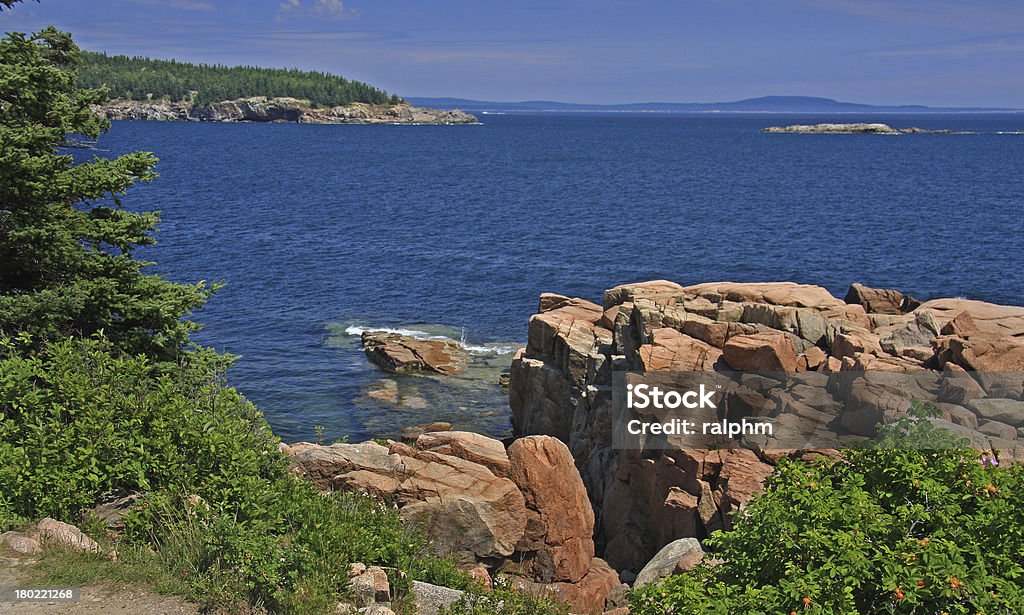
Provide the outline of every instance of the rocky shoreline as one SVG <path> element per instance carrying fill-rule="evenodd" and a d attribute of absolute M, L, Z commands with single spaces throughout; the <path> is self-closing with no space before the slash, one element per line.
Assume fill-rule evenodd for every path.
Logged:
<path fill-rule="evenodd" d="M 757 495 L 781 459 L 835 456 L 851 442 L 872 435 L 880 425 L 908 416 L 911 405 L 904 395 L 934 404 L 941 416 L 928 420 L 1006 463 L 1024 461 L 1024 308 L 959 299 L 919 301 L 898 291 L 854 285 L 842 300 L 820 287 L 787 283 L 712 283 L 685 287 L 666 280 L 619 286 L 605 292 L 602 305 L 556 294 L 543 294 L 529 325 L 528 345 L 515 355 L 510 373 L 510 399 L 515 437 L 505 443 L 439 423 L 408 431 L 401 442 L 322 445 L 303 443 L 282 446 L 294 469 L 323 490 L 360 490 L 396 503 L 403 517 L 422 526 L 442 553 L 453 554 L 481 580 L 500 573 L 524 590 L 559 597 L 576 613 L 625 613 L 625 591 L 696 566 L 706 558 L 701 542 L 717 529 L 731 529 L 731 517 Z M 820 421 L 830 432 L 829 446 L 796 447 L 745 440 L 714 450 L 672 441 L 661 451 L 614 448 L 612 378 L 616 371 L 652 375 L 686 372 L 745 372 L 742 392 L 723 399 L 724 414 L 758 415 L 748 401 L 755 391 L 771 400 L 770 419 L 789 428 Z M 368 355 L 379 353 L 382 340 L 392 345 L 395 357 L 410 351 L 393 337 L 367 340 Z M 415 352 L 409 364 L 428 373 L 433 370 Z M 788 372 L 788 382 L 762 376 L 769 370 Z M 913 389 L 909 393 L 892 384 L 895 376 Z M 832 394 L 844 388 L 849 397 L 839 404 Z M 381 363 L 392 372 L 395 360 Z"/>
<path fill-rule="evenodd" d="M 595 509 L 597 550 L 615 569 L 637 571 L 664 545 L 682 537 L 703 538 L 716 529 L 730 528 L 729 515 L 742 507 L 759 491 L 780 457 L 835 454 L 835 450 L 770 448 L 755 445 L 709 451 L 677 446 L 652 453 L 612 448 L 612 374 L 620 370 L 641 373 L 737 370 L 744 371 L 785 370 L 801 377 L 804 381 L 770 390 L 783 413 L 773 419 L 793 423 L 824 420 L 835 435 L 837 449 L 848 439 L 873 434 L 876 423 L 890 423 L 907 414 L 910 403 L 883 380 L 896 376 L 914 380 L 913 397 L 936 405 L 943 413 L 933 423 L 969 440 L 975 449 L 996 451 L 1004 463 L 1024 459 L 1024 308 L 959 299 L 939 299 L 922 303 L 899 292 L 854 285 L 844 300 L 834 297 L 825 288 L 789 283 L 714 283 L 685 287 L 664 280 L 616 287 L 605 292 L 603 304 L 554 295 L 542 298 L 540 312 L 530 320 L 529 345 L 515 357 L 511 373 L 510 401 L 516 435 L 550 434 L 569 444 Z M 824 392 L 847 386 L 857 376 L 867 382 L 856 403 L 839 404 Z M 742 395 L 727 400 L 725 412 L 750 413 Z"/>
<path fill-rule="evenodd" d="M 508 391 L 515 436 L 504 442 L 438 421 L 405 430 L 400 440 L 332 444 L 279 444 L 292 469 L 322 491 L 361 491 L 396 507 L 401 518 L 423 530 L 438 554 L 449 555 L 486 588 L 498 577 L 525 592 L 557 598 L 578 614 L 627 615 L 627 592 L 697 566 L 721 563 L 701 543 L 716 530 L 732 530 L 732 517 L 760 493 L 781 460 L 843 456 L 842 449 L 911 414 L 910 398 L 932 404 L 938 416 L 921 419 L 964 439 L 994 464 L 1024 462 L 1024 308 L 962 299 L 919 300 L 898 291 L 854 284 L 842 300 L 821 287 L 791 283 L 712 283 L 684 286 L 661 280 L 607 289 L 601 303 L 545 292 L 528 324 L 528 344 L 513 357 Z M 797 431 L 804 425 L 824 425 L 830 440 L 809 447 L 742 437 L 720 447 L 698 447 L 670 438 L 657 450 L 615 446 L 614 376 L 636 374 L 655 378 L 692 373 L 738 376 L 740 388 L 723 394 L 718 410 L 725 416 L 758 417 Z M 460 348 L 440 340 L 418 340 L 387 332 L 363 333 L 365 352 L 383 371 L 460 378 Z M 44 542 L 56 542 L 76 551 L 99 552 L 99 545 L 75 527 L 45 519 L 38 524 L 0 535 L 0 546 L 25 554 L 37 553 Z M 339 604 L 337 612 L 389 613 L 394 596 L 383 568 L 355 563 L 349 573 L 354 604 Z M 464 595 L 455 589 L 414 582 L 410 590 L 418 613 L 432 614 Z M 140 495 L 132 494 L 97 506 L 89 514 L 113 528 Z"/>
<path fill-rule="evenodd" d="M 194 105 L 188 102 L 156 101 L 152 102 L 117 100 L 95 108 L 96 112 L 111 120 L 239 122 L 262 122 L 328 124 L 397 124 L 420 125 L 462 125 L 480 123 L 476 117 L 458 110 L 447 111 L 416 107 L 406 103 L 391 105 L 372 105 L 361 103 L 335 107 L 314 107 L 307 101 L 291 98 L 252 97 L 203 105 Z"/>
<path fill-rule="evenodd" d="M 955 132 L 947 129 L 929 130 L 916 127 L 897 129 L 883 123 L 822 123 L 814 125 L 796 125 L 767 127 L 761 130 L 766 133 L 815 134 L 874 134 L 889 135 L 912 134 L 974 134 L 965 132 Z"/>

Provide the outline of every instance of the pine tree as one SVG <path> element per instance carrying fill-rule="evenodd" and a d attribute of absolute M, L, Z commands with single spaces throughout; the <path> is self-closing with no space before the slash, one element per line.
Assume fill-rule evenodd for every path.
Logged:
<path fill-rule="evenodd" d="M 134 248 L 155 243 L 152 234 L 159 217 L 155 212 L 137 213 L 122 208 L 120 198 L 135 182 L 153 180 L 156 158 L 150 153 L 136 152 L 113 159 L 93 157 L 92 161 L 76 163 L 68 148 L 73 135 L 95 140 L 110 124 L 96 115 L 91 106 L 107 100 L 104 91 L 79 89 L 75 83 L 81 55 L 68 34 L 49 28 L 31 36 L 14 32 L 0 41 L 0 335 L 28 334 L 39 343 L 68 336 L 88 336 L 101 331 L 122 351 L 163 359 L 175 356 L 198 325 L 182 318 L 203 304 L 211 290 L 206 284 L 180 285 L 143 272 L 149 264 L 133 257 Z"/>

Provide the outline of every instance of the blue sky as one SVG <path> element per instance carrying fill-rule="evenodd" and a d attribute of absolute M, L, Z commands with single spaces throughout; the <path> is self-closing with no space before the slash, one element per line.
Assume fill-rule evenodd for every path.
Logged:
<path fill-rule="evenodd" d="M 504 101 L 538 99 L 601 103 L 664 101 L 724 101 L 764 95 L 813 95 L 867 103 L 1024 107 L 1024 3 L 1019 0 L 632 0 L 562 0 L 505 2 L 448 0 L 43 0 L 0 14 L 3 30 L 30 31 L 51 23 L 72 32 L 83 48 L 194 61 L 327 70 L 369 82 L 404 96 L 446 96 Z"/>

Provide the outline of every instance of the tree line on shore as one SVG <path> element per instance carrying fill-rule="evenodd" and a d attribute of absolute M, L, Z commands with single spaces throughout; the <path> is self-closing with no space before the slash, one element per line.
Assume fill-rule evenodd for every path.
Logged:
<path fill-rule="evenodd" d="M 371 85 L 324 72 L 302 70 L 201 64 L 81 51 L 82 64 L 78 72 L 78 86 L 87 89 L 107 88 L 111 98 L 142 101 L 151 100 L 189 101 L 198 105 L 257 96 L 276 97 L 289 97 L 308 100 L 314 105 L 332 107 L 355 103 L 380 104 L 398 104 L 401 99 Z"/>

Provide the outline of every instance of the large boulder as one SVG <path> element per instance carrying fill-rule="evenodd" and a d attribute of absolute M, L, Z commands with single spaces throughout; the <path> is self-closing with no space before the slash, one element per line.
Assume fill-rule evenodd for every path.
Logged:
<path fill-rule="evenodd" d="M 888 424 L 907 414 L 912 404 L 911 397 L 906 391 L 887 383 L 858 378 L 852 385 L 845 398 L 846 403 L 841 416 L 841 425 L 854 434 L 865 436 L 874 436 L 877 432 L 877 425 Z"/>
<path fill-rule="evenodd" d="M 603 613 L 606 601 L 611 592 L 619 586 L 619 574 L 600 558 L 594 558 L 585 576 L 576 583 L 557 582 L 553 583 L 539 583 L 526 580 L 515 580 L 514 585 L 522 591 L 555 599 L 569 605 L 570 612 L 582 615 L 594 615 Z"/>
<path fill-rule="evenodd" d="M 855 330 L 836 334 L 830 346 L 831 356 L 841 360 L 847 357 L 854 359 L 863 354 L 872 355 L 880 355 L 883 351 L 881 347 L 881 339 L 879 335 L 862 330 Z"/>
<path fill-rule="evenodd" d="M 511 466 L 510 460 L 503 444 L 499 441 L 473 432 L 455 431 L 440 431 L 421 434 L 416 440 L 416 447 L 422 450 L 427 450 L 456 457 L 482 465 L 499 477 L 508 477 Z"/>
<path fill-rule="evenodd" d="M 463 372 L 468 354 L 455 340 L 441 339 L 426 339 L 382 331 L 364 331 L 361 336 L 364 351 L 370 361 L 385 371 L 397 373 L 424 371 L 448 375 L 453 375 Z"/>
<path fill-rule="evenodd" d="M 788 282 L 750 283 L 716 282 L 690 286 L 683 289 L 685 293 L 700 296 L 711 296 L 737 302 L 751 302 L 785 306 L 818 308 L 831 307 L 841 307 L 844 303 L 820 286 L 804 285 Z"/>
<path fill-rule="evenodd" d="M 937 399 L 940 402 L 963 405 L 977 399 L 985 397 L 985 391 L 969 372 L 954 363 L 947 363 L 944 368 Z"/>
<path fill-rule="evenodd" d="M 78 528 L 72 525 L 47 517 L 41 520 L 36 524 L 34 533 L 37 540 L 44 545 L 50 544 L 74 551 L 89 553 L 101 553 L 101 547 L 97 542 L 85 534 Z"/>
<path fill-rule="evenodd" d="M 699 542 L 696 538 L 689 537 L 676 540 L 663 547 L 639 573 L 633 585 L 634 589 L 656 582 L 665 577 L 687 571 L 700 564 L 704 557 L 704 552 Z"/>
<path fill-rule="evenodd" d="M 962 344 L 956 362 L 967 369 L 980 372 L 1024 372 L 1024 338 L 1008 337 L 997 337 L 987 334 L 977 334 L 972 336 Z"/>
<path fill-rule="evenodd" d="M 741 335 L 730 338 L 723 347 L 724 358 L 731 368 L 738 371 L 775 372 L 795 372 L 798 366 L 797 355 L 793 342 L 788 336 L 780 332 L 767 332 L 749 335 Z"/>
<path fill-rule="evenodd" d="M 672 328 L 660 328 L 652 331 L 652 343 L 641 345 L 638 352 L 643 371 L 711 371 L 723 352 L 707 343 L 684 334 Z"/>
<path fill-rule="evenodd" d="M 398 455 L 392 455 L 388 448 L 371 441 L 357 444 L 342 443 L 326 446 L 302 442 L 290 445 L 280 444 L 281 451 L 289 458 L 291 469 L 311 481 L 315 487 L 323 491 L 332 491 L 337 477 L 349 473 L 360 472 L 381 477 L 381 484 L 388 484 L 382 490 L 366 489 L 376 495 L 389 495 L 397 490 L 399 484 L 396 478 L 401 459 Z"/>
<path fill-rule="evenodd" d="M 412 580 L 411 591 L 417 615 L 436 615 L 442 608 L 447 609 L 460 600 L 465 592 L 450 588 Z"/>
<path fill-rule="evenodd" d="M 2 553 L 4 548 L 8 548 L 18 554 L 29 555 L 38 553 L 42 551 L 42 546 L 38 540 L 28 533 L 15 531 L 0 533 L 0 553 Z"/>
<path fill-rule="evenodd" d="M 868 313 L 897 315 L 903 313 L 904 295 L 896 290 L 871 288 L 855 282 L 850 288 L 845 298 L 847 304 L 860 304 Z"/>
<path fill-rule="evenodd" d="M 996 421 L 1019 427 L 1024 427 L 1024 401 L 1008 399 L 978 399 L 971 401 L 968 405 L 979 417 L 988 421 Z"/>
<path fill-rule="evenodd" d="M 515 441 L 508 450 L 511 467 L 511 478 L 523 493 L 527 509 L 526 531 L 516 550 L 520 553 L 516 558 L 520 570 L 525 572 L 538 582 L 577 582 L 589 572 L 594 554 L 593 532 L 594 516 L 587 492 L 570 452 L 563 442 L 548 436 L 529 436 Z"/>
<path fill-rule="evenodd" d="M 420 525 L 441 553 L 465 554 L 473 558 L 504 557 L 510 555 L 521 538 L 526 526 L 526 511 L 522 494 L 511 480 L 496 476 L 485 466 L 453 456 L 427 451 L 417 451 L 404 445 L 392 444 L 392 449 L 400 454 L 402 463 L 397 498 L 404 503 L 400 511 L 402 517 Z M 362 478 L 357 476 L 348 486 L 358 488 Z M 338 485 L 346 486 L 346 475 L 341 475 Z"/>
<path fill-rule="evenodd" d="M 995 338 L 1024 337 L 1024 307 L 999 305 L 985 302 L 963 299 L 945 298 L 925 302 L 915 310 L 915 313 L 931 312 L 940 326 L 944 327 L 963 313 L 970 315 L 971 326 L 978 332 Z"/>
<path fill-rule="evenodd" d="M 802 348 L 808 345 L 814 346 L 826 342 L 829 330 L 828 320 L 818 309 L 755 303 L 743 304 L 742 323 L 758 325 L 793 335 L 799 338 Z"/>
<path fill-rule="evenodd" d="M 303 443 L 281 447 L 290 456 L 292 469 L 310 478 L 319 489 L 361 491 L 397 502 L 403 518 L 421 525 L 440 551 L 471 559 L 510 556 L 523 536 L 526 525 L 526 510 L 523 496 L 514 482 L 496 474 L 485 465 L 456 456 L 459 452 L 496 468 L 509 467 L 508 461 L 495 453 L 501 442 L 485 443 L 476 438 L 455 438 L 437 447 L 453 454 L 447 454 L 433 450 L 420 450 L 398 443 L 385 447 L 371 442 L 325 446 Z"/>
<path fill-rule="evenodd" d="M 879 334 L 884 333 L 880 341 L 881 348 L 886 352 L 895 356 L 915 358 L 923 361 L 931 358 L 934 353 L 931 343 L 940 333 L 940 327 L 931 312 L 920 312 L 915 314 L 913 319 L 902 325 L 889 327 L 884 330 L 875 330 Z"/>
<path fill-rule="evenodd" d="M 688 312 L 686 318 L 683 323 L 682 332 L 689 336 L 696 338 L 717 348 L 722 348 L 727 340 L 735 335 L 757 333 L 757 328 L 749 324 L 736 322 L 720 322 L 711 318 Z"/>

